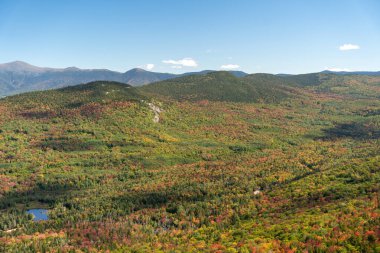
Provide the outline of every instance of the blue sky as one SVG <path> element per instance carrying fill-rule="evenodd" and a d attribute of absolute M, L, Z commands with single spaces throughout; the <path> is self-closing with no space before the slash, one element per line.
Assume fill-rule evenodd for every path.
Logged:
<path fill-rule="evenodd" d="M 232 69 L 241 70 L 251 73 L 263 72 L 272 73 L 303 73 L 320 71 L 325 69 L 360 70 L 380 70 L 380 1 L 375 0 L 208 0 L 66 0 L 0 0 L 0 63 L 21 60 L 38 66 L 61 67 L 76 66 L 82 68 L 105 68 L 122 72 L 135 67 L 141 67 L 159 72 L 173 72 L 177 73 L 207 69 Z"/>

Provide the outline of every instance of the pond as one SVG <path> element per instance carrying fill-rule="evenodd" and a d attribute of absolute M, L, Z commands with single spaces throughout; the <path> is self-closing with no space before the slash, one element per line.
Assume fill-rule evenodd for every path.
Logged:
<path fill-rule="evenodd" d="M 49 219 L 48 216 L 48 212 L 47 214 L 48 210 L 46 209 L 29 209 L 31 210 L 27 210 L 28 215 L 29 214 L 32 214 L 33 216 L 33 220 L 36 221 L 44 221 Z"/>

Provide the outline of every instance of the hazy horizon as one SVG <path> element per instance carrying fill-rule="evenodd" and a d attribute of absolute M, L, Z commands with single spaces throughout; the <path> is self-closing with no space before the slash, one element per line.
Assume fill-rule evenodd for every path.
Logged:
<path fill-rule="evenodd" d="M 323 69 L 319 71 L 312 72 L 296 73 L 287 73 L 281 72 L 277 73 L 263 72 L 249 72 L 239 68 L 240 69 L 230 69 L 232 70 L 224 69 L 199 69 L 195 71 L 188 70 L 190 71 L 176 72 L 172 71 L 162 72 L 163 73 L 177 74 L 179 75 L 188 73 L 192 72 L 211 71 L 235 71 L 244 72 L 248 74 L 256 74 L 263 73 L 276 75 L 285 74 L 298 75 L 314 73 L 318 73 L 326 71 L 335 72 L 337 73 L 342 72 L 352 73 L 357 72 L 380 72 L 380 70 L 355 70 L 335 69 L 337 70 L 331 69 Z M 56 67 L 44 66 L 38 66 L 31 63 L 20 60 L 15 60 L 15 61 L 0 63 L 0 66 L 15 63 L 24 63 L 32 66 L 35 67 L 44 69 L 63 70 L 65 69 L 76 68 L 80 70 L 105 70 L 114 72 L 123 73 L 136 69 L 139 69 L 151 72 L 161 73 L 160 72 L 153 70 L 149 70 L 141 66 L 136 67 L 122 71 L 114 70 L 103 67 L 97 68 L 80 68 L 74 65 L 70 66 L 62 67 L 54 68 Z"/>

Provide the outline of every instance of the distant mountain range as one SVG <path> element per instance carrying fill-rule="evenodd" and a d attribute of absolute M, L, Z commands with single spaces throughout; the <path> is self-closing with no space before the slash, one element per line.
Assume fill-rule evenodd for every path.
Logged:
<path fill-rule="evenodd" d="M 44 68 L 31 65 L 21 61 L 9 62 L 11 63 L 0 64 L 0 97 L 19 93 L 37 90 L 43 90 L 63 87 L 100 80 L 107 81 L 113 81 L 127 83 L 133 86 L 140 86 L 146 84 L 165 80 L 183 76 L 194 75 L 201 75 L 212 72 L 212 70 L 206 70 L 198 72 L 193 72 L 181 74 L 161 73 L 147 71 L 143 69 L 136 68 L 123 73 L 112 71 L 105 69 L 81 69 L 74 67 L 60 69 L 54 68 Z M 242 77 L 248 74 L 239 71 L 231 71 L 231 73 L 238 77 Z"/>
<path fill-rule="evenodd" d="M 21 61 L 9 62 L 11 63 L 0 64 L 0 97 L 36 90 L 44 90 L 58 88 L 85 83 L 101 80 L 104 81 L 113 81 L 125 83 L 135 86 L 139 86 L 156 82 L 164 81 L 170 79 L 194 75 L 205 75 L 216 70 L 205 70 L 197 72 L 190 72 L 182 74 L 162 73 L 148 71 L 138 68 L 132 69 L 124 73 L 103 69 L 80 69 L 75 67 L 63 68 L 62 69 L 37 67 Z M 324 71 L 320 73 L 342 75 L 357 75 L 380 76 L 380 72 L 338 72 Z M 247 76 L 247 73 L 240 71 L 230 71 L 231 74 L 239 78 Z M 294 75 L 282 74 L 278 74 L 279 77 L 290 77 Z"/>
<path fill-rule="evenodd" d="M 353 72 L 342 71 L 336 72 L 338 71 L 333 71 L 326 70 L 321 72 L 322 73 L 332 73 L 338 75 L 359 75 L 376 76 L 380 76 L 380 71 L 351 71 Z"/>

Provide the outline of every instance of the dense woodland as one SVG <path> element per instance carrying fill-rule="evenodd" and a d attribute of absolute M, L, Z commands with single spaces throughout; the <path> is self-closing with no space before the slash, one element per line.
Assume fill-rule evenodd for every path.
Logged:
<path fill-rule="evenodd" d="M 380 77 L 355 75 L 314 74 L 284 77 L 258 74 L 239 78 L 225 72 L 217 72 L 204 75 L 183 77 L 135 88 L 125 84 L 101 81 L 62 89 L 21 94 L 0 100 L 0 252 L 254 252 L 380 252 Z M 37 222 L 25 211 L 31 208 L 47 208 L 50 220 Z M 160 108 L 158 124 L 153 121 L 156 112 L 152 110 L 152 104 Z"/>

